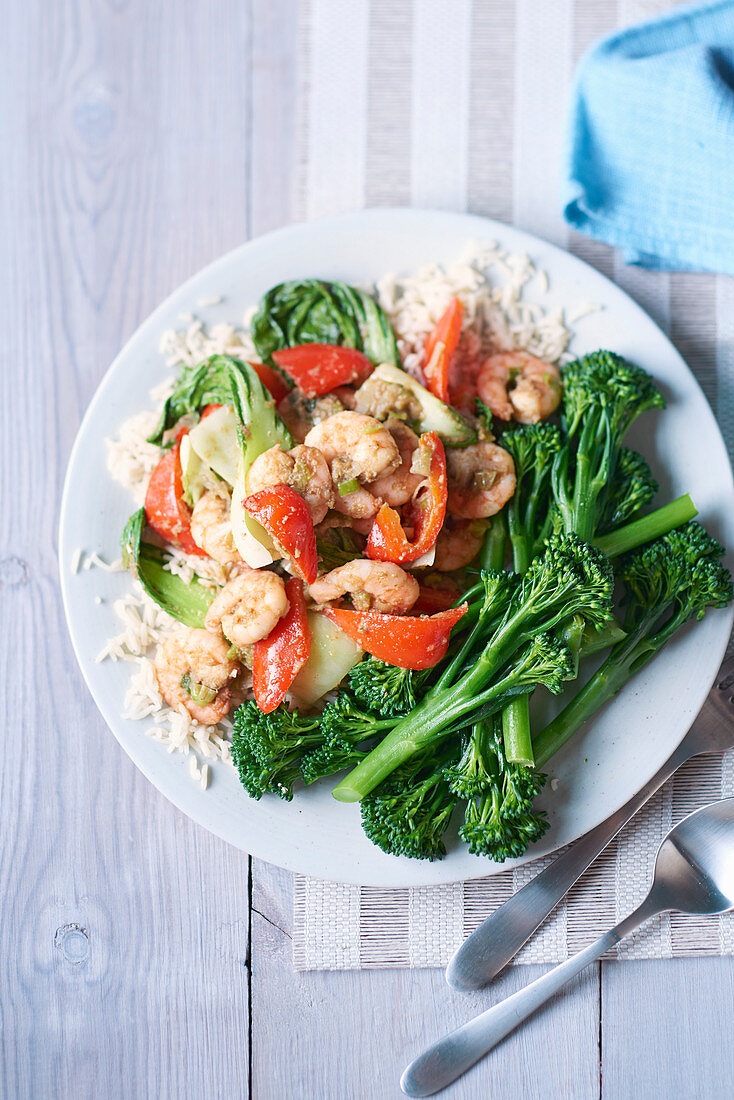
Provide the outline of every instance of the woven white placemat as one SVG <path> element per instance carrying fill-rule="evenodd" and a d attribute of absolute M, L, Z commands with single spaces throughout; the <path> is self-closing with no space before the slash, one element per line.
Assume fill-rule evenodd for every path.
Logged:
<path fill-rule="evenodd" d="M 613 278 L 644 307 L 669 334 L 697 376 L 716 413 L 732 453 L 734 441 L 734 279 L 719 276 L 657 273 L 626 267 L 614 250 L 571 233 L 561 219 L 558 191 L 564 121 L 573 66 L 592 40 L 617 28 L 674 7 L 669 0 L 302 0 L 300 22 L 299 170 L 298 213 L 307 219 L 378 205 L 412 205 L 473 212 L 508 221 L 566 247 Z M 353 887 L 296 877 L 293 953 L 296 969 L 329 969 L 444 966 L 462 938 L 547 862 L 539 861 L 492 877 L 448 886 L 394 890 Z M 670 825 L 701 804 L 734 793 L 734 753 L 691 762 L 659 793 L 588 872 L 518 957 L 518 962 L 559 962 L 635 908 L 646 892 L 657 846 Z M 615 949 L 620 958 L 734 954 L 734 917 L 698 919 L 665 914 Z"/>

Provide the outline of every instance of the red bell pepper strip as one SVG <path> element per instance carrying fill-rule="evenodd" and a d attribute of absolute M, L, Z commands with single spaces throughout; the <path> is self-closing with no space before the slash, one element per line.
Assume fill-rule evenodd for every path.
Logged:
<path fill-rule="evenodd" d="M 444 657 L 447 651 L 451 629 L 467 610 L 468 605 L 464 604 L 457 608 L 446 610 L 435 615 L 416 617 L 385 614 L 371 611 L 357 611 L 332 607 L 323 609 L 323 613 L 364 650 L 377 658 L 399 667 L 419 670 L 433 667 Z"/>
<path fill-rule="evenodd" d="M 270 713 L 280 704 L 297 674 L 308 658 L 311 645 L 311 634 L 308 623 L 302 580 L 290 578 L 286 585 L 286 591 L 289 601 L 289 609 L 266 638 L 255 643 L 253 649 L 253 689 L 257 706 L 264 713 Z"/>
<path fill-rule="evenodd" d="M 244 502 L 245 510 L 265 528 L 288 558 L 299 576 L 309 584 L 315 582 L 318 571 L 318 557 L 313 522 L 308 506 L 302 497 L 291 487 L 284 483 L 260 491 L 247 497 Z"/>
<path fill-rule="evenodd" d="M 463 317 L 463 303 L 455 296 L 439 320 L 434 331 L 428 339 L 424 349 L 423 371 L 428 389 L 443 402 L 449 402 L 449 365 L 458 345 L 461 333 Z"/>
<path fill-rule="evenodd" d="M 373 370 L 373 364 L 364 354 L 355 349 L 335 345 L 314 343 L 295 346 L 273 352 L 272 357 L 277 366 L 287 373 L 307 397 L 319 396 L 330 392 L 340 386 L 364 381 Z"/>
<path fill-rule="evenodd" d="M 249 362 L 249 364 L 256 373 L 263 385 L 273 398 L 277 404 L 291 391 L 287 381 L 282 375 L 267 364 L 256 362 Z"/>
<path fill-rule="evenodd" d="M 411 614 L 419 613 L 430 614 L 443 611 L 453 607 L 459 597 L 459 590 L 456 586 L 452 588 L 446 587 L 439 588 L 419 583 L 420 590 L 418 599 L 411 609 Z"/>
<path fill-rule="evenodd" d="M 426 432 L 420 438 L 420 445 L 429 449 L 431 454 L 427 491 L 423 491 L 403 509 L 404 518 L 413 529 L 413 542 L 409 541 L 402 526 L 399 513 L 388 505 L 382 505 L 370 530 L 366 546 L 367 556 L 374 560 L 387 561 L 402 564 L 414 561 L 429 551 L 433 546 L 441 530 L 445 517 L 447 502 L 447 474 L 445 452 L 442 442 L 435 432 Z"/>
<path fill-rule="evenodd" d="M 185 428 L 178 433 L 175 443 L 163 456 L 153 471 L 147 489 L 144 506 L 147 523 L 161 538 L 179 547 L 186 553 L 201 556 L 207 556 L 205 551 L 196 544 L 191 533 L 191 510 L 183 498 L 182 468 L 180 458 L 180 442 L 189 429 Z"/>

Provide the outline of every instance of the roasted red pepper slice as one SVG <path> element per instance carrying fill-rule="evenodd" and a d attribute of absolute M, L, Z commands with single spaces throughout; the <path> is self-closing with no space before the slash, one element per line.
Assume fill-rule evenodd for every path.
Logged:
<path fill-rule="evenodd" d="M 450 587 L 435 587 L 420 583 L 419 587 L 420 591 L 418 599 L 411 609 L 411 614 L 421 613 L 430 614 L 443 611 L 453 607 L 459 597 L 460 593 L 457 586 Z"/>
<path fill-rule="evenodd" d="M 289 559 L 299 576 L 309 584 L 315 582 L 318 571 L 318 559 L 313 521 L 308 506 L 302 497 L 291 487 L 285 484 L 279 484 L 251 495 L 245 499 L 244 506 L 247 512 L 265 528 Z"/>
<path fill-rule="evenodd" d="M 182 468 L 180 458 L 180 442 L 189 429 L 185 428 L 178 433 L 174 445 L 164 455 L 154 469 L 147 488 L 144 507 L 147 523 L 161 538 L 179 547 L 186 553 L 201 556 L 207 556 L 205 551 L 198 546 L 192 537 L 190 528 L 191 510 L 183 499 Z"/>
<path fill-rule="evenodd" d="M 374 656 L 395 666 L 418 670 L 432 667 L 446 655 L 451 629 L 467 610 L 468 605 L 464 604 L 457 608 L 446 610 L 430 617 L 425 616 L 417 617 L 392 615 L 369 611 L 363 612 L 337 608 L 325 608 L 323 613 L 364 650 Z"/>
<path fill-rule="evenodd" d="M 463 317 L 463 303 L 455 296 L 439 320 L 434 331 L 425 343 L 423 370 L 428 389 L 443 402 L 449 402 L 449 366 L 460 339 Z"/>
<path fill-rule="evenodd" d="M 267 364 L 249 361 L 249 364 L 256 373 L 264 386 L 275 400 L 277 404 L 291 391 L 287 381 L 282 375 Z"/>
<path fill-rule="evenodd" d="M 427 432 L 420 437 L 420 445 L 429 449 L 431 453 L 427 490 L 421 490 L 416 499 L 404 507 L 403 514 L 407 524 L 413 527 L 413 542 L 409 541 L 402 526 L 399 512 L 387 505 L 382 505 L 378 512 L 368 537 L 366 548 L 367 556 L 374 560 L 389 561 L 400 564 L 415 561 L 432 548 L 440 532 L 445 518 L 447 502 L 447 476 L 445 452 L 441 440 L 435 432 Z"/>
<path fill-rule="evenodd" d="M 273 352 L 272 357 L 277 366 L 287 373 L 307 397 L 314 397 L 328 393 L 340 386 L 364 381 L 373 370 L 373 364 L 365 355 L 355 349 L 335 345 L 314 343 L 295 346 Z"/>
<path fill-rule="evenodd" d="M 309 655 L 311 644 L 311 634 L 308 622 L 302 581 L 291 577 L 285 586 L 289 602 L 289 611 L 278 622 L 267 638 L 255 643 L 253 649 L 253 689 L 257 706 L 264 713 L 270 713 L 281 703 L 299 670 L 303 667 Z"/>

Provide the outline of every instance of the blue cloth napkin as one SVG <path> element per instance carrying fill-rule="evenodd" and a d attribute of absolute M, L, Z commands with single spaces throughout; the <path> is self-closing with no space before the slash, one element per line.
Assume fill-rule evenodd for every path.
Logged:
<path fill-rule="evenodd" d="M 565 219 L 582 233 L 622 248 L 625 261 L 651 268 L 734 273 L 734 0 L 709 1 L 676 8 L 666 16 L 616 33 L 593 47 L 582 60 L 577 72 L 570 121 L 564 204 Z"/>

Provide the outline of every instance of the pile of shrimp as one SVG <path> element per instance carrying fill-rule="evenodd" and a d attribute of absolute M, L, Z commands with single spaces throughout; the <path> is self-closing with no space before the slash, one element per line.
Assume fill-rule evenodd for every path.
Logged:
<path fill-rule="evenodd" d="M 282 484 L 292 487 L 307 504 L 320 545 L 354 546 L 353 559 L 322 573 L 307 589 L 307 599 L 316 608 L 348 599 L 355 609 L 402 615 L 412 612 L 421 595 L 421 585 L 454 593 L 462 591 L 462 572 L 479 554 L 490 518 L 509 502 L 517 484 L 512 456 L 478 424 L 478 443 L 447 449 L 448 493 L 446 519 L 437 540 L 433 564 L 416 575 L 396 564 L 366 559 L 363 547 L 378 510 L 384 503 L 399 511 L 425 489 L 427 460 L 418 436 L 407 421 L 416 417 L 409 390 L 372 378 L 357 390 L 343 386 L 326 396 L 308 399 L 296 388 L 277 407 L 296 444 L 289 450 L 276 445 L 258 456 L 246 475 L 247 494 Z M 182 628 L 160 645 L 153 661 L 161 694 L 172 708 L 183 706 L 197 723 L 216 724 L 231 708 L 236 680 L 251 661 L 253 644 L 267 637 L 289 609 L 287 558 L 270 568 L 252 569 L 241 559 L 233 541 L 230 517 L 231 502 L 225 486 L 205 490 L 191 514 L 191 537 L 210 558 L 224 566 L 228 577 L 211 604 L 202 629 Z M 500 422 L 535 423 L 553 414 L 561 399 L 561 377 L 557 367 L 522 351 L 492 354 L 476 372 L 476 394 Z"/>

